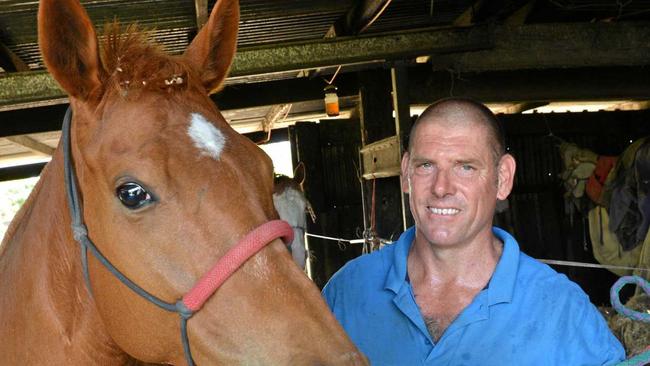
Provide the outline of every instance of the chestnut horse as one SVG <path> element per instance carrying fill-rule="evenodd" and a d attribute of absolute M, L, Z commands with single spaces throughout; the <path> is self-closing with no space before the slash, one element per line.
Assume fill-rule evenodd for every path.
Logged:
<path fill-rule="evenodd" d="M 39 45 L 48 70 L 69 95 L 73 119 L 67 121 L 62 141 L 30 197 L 9 228 L 0 249 L 0 364 L 5 365 L 131 365 L 143 363 L 186 365 L 246 364 L 251 365 L 361 365 L 366 364 L 327 308 L 318 291 L 294 263 L 279 237 L 291 235 L 287 224 L 277 219 L 272 199 L 273 177 L 271 162 L 260 149 L 229 126 L 207 95 L 222 84 L 234 55 L 239 15 L 237 0 L 218 0 L 207 23 L 182 56 L 169 57 L 130 28 L 124 35 L 114 25 L 101 48 L 90 19 L 77 0 L 41 0 L 38 18 Z"/>

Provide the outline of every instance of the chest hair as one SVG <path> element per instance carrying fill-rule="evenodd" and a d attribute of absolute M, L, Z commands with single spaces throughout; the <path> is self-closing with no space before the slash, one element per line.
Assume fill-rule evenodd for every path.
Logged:
<path fill-rule="evenodd" d="M 431 337 L 435 341 L 433 342 L 438 342 L 442 336 L 444 332 L 454 319 L 449 317 L 444 316 L 440 317 L 428 316 L 424 317 L 425 324 Z"/>

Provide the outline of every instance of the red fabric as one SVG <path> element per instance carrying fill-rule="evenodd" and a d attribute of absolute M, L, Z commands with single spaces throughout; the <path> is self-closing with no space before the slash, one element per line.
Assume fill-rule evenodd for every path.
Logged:
<path fill-rule="evenodd" d="M 589 198 L 595 203 L 601 205 L 605 204 L 601 200 L 601 196 L 604 185 L 609 173 L 616 163 L 618 157 L 612 156 L 599 156 L 594 170 L 587 182 L 585 191 Z"/>
<path fill-rule="evenodd" d="M 274 240 L 281 237 L 285 243 L 290 243 L 293 239 L 293 230 L 289 224 L 282 220 L 272 220 L 258 227 L 249 233 L 223 256 L 217 262 L 210 271 L 206 273 L 188 293 L 183 296 L 183 302 L 189 310 L 196 311 L 200 309 L 203 305 L 222 284 L 244 263 L 264 247 Z"/>

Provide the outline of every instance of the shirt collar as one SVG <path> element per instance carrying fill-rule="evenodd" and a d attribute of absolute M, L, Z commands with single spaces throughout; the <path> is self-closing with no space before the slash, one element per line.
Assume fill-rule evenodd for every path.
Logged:
<path fill-rule="evenodd" d="M 505 302 L 510 302 L 513 294 L 515 282 L 519 264 L 519 256 L 520 252 L 516 240 L 507 232 L 497 227 L 493 227 L 493 234 L 504 243 L 503 251 L 501 257 L 489 282 L 488 291 L 488 305 L 492 305 Z M 415 227 L 411 227 L 401 235 L 399 239 L 393 244 L 392 263 L 385 282 L 385 289 L 390 290 L 397 294 L 406 282 L 407 272 L 407 260 L 409 251 L 415 235 Z"/>
<path fill-rule="evenodd" d="M 393 248 L 393 252 L 392 263 L 385 282 L 385 288 L 392 291 L 397 294 L 406 282 L 407 270 L 407 260 L 409 251 L 415 236 L 415 227 L 413 226 L 399 236 L 399 240 L 392 244 Z"/>
<path fill-rule="evenodd" d="M 509 302 L 512 300 L 519 264 L 520 251 L 516 240 L 507 232 L 497 227 L 493 227 L 493 234 L 503 242 L 503 251 L 501 257 L 489 282 L 488 293 L 488 305 L 492 305 L 500 303 Z"/>

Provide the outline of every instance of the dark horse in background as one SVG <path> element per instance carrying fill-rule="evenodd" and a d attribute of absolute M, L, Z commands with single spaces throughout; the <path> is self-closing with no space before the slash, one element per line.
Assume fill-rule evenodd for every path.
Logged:
<path fill-rule="evenodd" d="M 235 52 L 239 15 L 237 0 L 218 0 L 207 23 L 182 56 L 167 56 L 132 27 L 123 34 L 116 24 L 109 30 L 101 47 L 86 12 L 76 0 L 42 0 L 39 8 L 38 27 L 41 51 L 47 68 L 69 95 L 72 112 L 70 144 L 60 145 L 31 195 L 10 226 L 0 249 L 0 365 L 131 365 L 143 363 L 217 365 L 361 365 L 366 364 L 329 311 L 316 288 L 293 262 L 277 233 L 233 269 L 219 287 L 210 281 L 196 312 L 186 322 L 187 354 L 179 320 L 195 309 L 187 296 L 212 278 L 214 264 L 250 239 L 250 233 L 278 218 L 272 201 L 273 175 L 271 162 L 255 144 L 233 131 L 207 95 L 222 84 Z M 173 308 L 161 308 L 126 285 L 95 252 L 80 258 L 80 248 L 90 248 L 90 241 L 109 263 L 140 288 Z"/>

